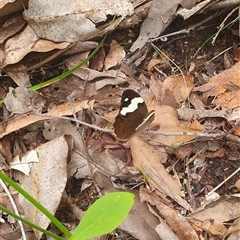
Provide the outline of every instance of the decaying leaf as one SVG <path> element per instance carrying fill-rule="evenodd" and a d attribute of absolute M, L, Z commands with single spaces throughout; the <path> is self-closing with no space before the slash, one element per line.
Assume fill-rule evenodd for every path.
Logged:
<path fill-rule="evenodd" d="M 161 163 L 162 158 L 164 158 L 164 154 L 155 149 L 154 147 L 149 145 L 139 138 L 139 137 L 135 136 L 128 141 L 130 145 L 133 161 L 134 166 L 143 173 L 148 181 L 152 186 L 178 202 L 178 204 L 191 211 L 191 206 L 184 200 L 180 197 L 181 193 L 181 188 L 180 190 L 179 182 L 175 179 L 168 173 L 166 171 L 164 167 Z"/>
<path fill-rule="evenodd" d="M 170 23 L 174 17 L 174 13 L 175 13 L 177 9 L 179 4 L 180 4 L 184 7 L 190 8 L 194 5 L 196 1 L 194 0 L 176 0 L 172 1 L 164 0 L 153 0 L 147 17 L 142 24 L 140 31 L 140 34 L 138 38 L 134 43 L 131 48 L 131 51 L 134 51 L 138 49 L 141 49 L 149 39 L 155 38 L 159 36 L 166 28 Z"/>
<path fill-rule="evenodd" d="M 8 93 L 4 100 L 5 105 L 9 112 L 14 113 L 26 113 L 33 112 L 37 114 L 42 112 L 42 110 L 46 102 L 46 101 L 39 92 L 33 91 L 31 91 L 26 88 L 20 87 L 15 88 L 17 89 L 10 88 Z"/>
<path fill-rule="evenodd" d="M 67 180 L 67 159 L 69 150 L 68 145 L 66 138 L 63 136 L 47 143 L 43 144 L 35 149 L 39 157 L 40 161 L 39 163 L 34 163 L 29 177 L 25 177 L 22 182 L 21 187 L 26 191 L 46 208 L 54 215 L 57 209 L 61 199 L 62 194 L 65 188 Z M 19 196 L 19 201 L 24 210 L 25 214 L 25 218 L 31 222 L 45 229 L 49 226 L 50 220 L 33 206 L 30 202 L 20 195 Z M 39 240 L 43 233 L 34 229 L 36 235 Z"/>

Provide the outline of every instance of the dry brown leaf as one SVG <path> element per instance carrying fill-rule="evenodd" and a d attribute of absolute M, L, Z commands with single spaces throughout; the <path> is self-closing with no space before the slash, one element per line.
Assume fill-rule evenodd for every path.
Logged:
<path fill-rule="evenodd" d="M 6 127 L 2 124 L 1 125 L 0 134 L 0 138 L 10 133 L 20 129 L 38 121 L 50 119 L 52 115 L 53 116 L 57 116 L 72 115 L 72 112 L 70 107 L 68 103 L 64 103 L 64 104 L 58 106 L 48 111 L 48 113 L 46 114 L 50 115 L 45 117 L 41 116 L 31 115 L 23 116 L 19 116 L 9 120 Z M 90 103 L 87 99 L 85 101 L 73 103 L 74 108 L 76 112 L 77 112 L 83 109 L 87 109 L 90 107 Z"/>
<path fill-rule="evenodd" d="M 174 75 L 167 77 L 164 81 L 162 85 L 161 94 L 161 99 L 165 98 L 165 95 L 169 93 L 167 92 L 170 91 L 174 97 L 177 103 L 179 104 L 187 99 L 194 86 L 194 79 L 192 75 L 184 76 L 177 76 Z"/>
<path fill-rule="evenodd" d="M 197 91 L 204 92 L 205 100 L 206 101 L 209 96 L 214 96 L 219 98 L 220 99 L 216 100 L 218 104 L 226 106 L 230 109 L 234 107 L 239 106 L 240 100 L 239 102 L 240 96 L 239 90 L 240 84 L 240 62 L 237 62 L 232 68 L 228 69 L 217 75 L 212 77 L 209 82 L 201 86 L 197 87 L 196 87 L 192 90 Z M 225 93 L 227 91 L 229 92 L 224 95 L 226 97 L 225 98 L 218 95 Z M 233 95 L 235 99 L 231 99 Z"/>
<path fill-rule="evenodd" d="M 8 15 L 12 13 L 15 13 L 27 7 L 28 0 L 24 0 L 20 1 L 16 0 L 1 0 L 0 3 L 0 9 L 1 9 L 0 13 L 0 17 L 2 17 Z"/>
<path fill-rule="evenodd" d="M 237 218 L 232 224 L 226 232 L 225 235 L 225 237 L 231 234 L 237 235 L 237 238 L 235 239 L 239 239 L 240 235 L 240 218 Z"/>
<path fill-rule="evenodd" d="M 119 45 L 117 41 L 113 40 L 111 43 L 109 52 L 104 62 L 104 70 L 107 70 L 121 63 L 121 62 L 124 58 L 126 54 L 123 46 Z"/>
<path fill-rule="evenodd" d="M 9 19 L 1 26 L 0 31 L 0 44 L 2 44 L 6 39 L 15 34 L 23 28 L 23 27 L 26 23 L 22 16 L 16 15 Z M 0 8 L 1 10 L 1 6 Z"/>
<path fill-rule="evenodd" d="M 150 145 L 149 145 L 138 137 L 133 137 L 127 142 L 129 142 L 131 150 L 133 161 L 134 166 L 141 171 L 143 171 L 143 174 L 147 174 L 148 176 L 148 169 L 155 172 L 156 175 L 161 177 L 167 183 L 169 188 L 177 194 L 180 195 L 181 192 L 178 181 L 171 176 L 171 175 L 167 173 L 164 167 L 161 163 L 162 159 L 166 156 L 157 150 L 156 150 Z"/>
<path fill-rule="evenodd" d="M 164 204 L 153 194 L 149 194 L 146 189 L 141 188 L 140 193 L 140 197 L 142 201 L 146 201 L 153 205 L 158 209 L 159 215 L 163 217 L 166 222 L 173 231 L 179 238 L 179 239 L 184 240 L 188 239 L 189 240 L 197 240 L 199 239 L 197 235 L 197 234 L 185 217 L 183 216 L 178 212 Z"/>
<path fill-rule="evenodd" d="M 149 183 L 155 188 L 162 192 L 166 195 L 170 197 L 174 200 L 180 205 L 189 210 L 191 210 L 191 206 L 184 200 L 180 197 L 181 191 L 178 180 L 173 178 L 169 173 L 167 173 L 164 167 L 161 163 L 161 160 L 165 157 L 164 154 L 159 151 L 136 136 L 133 136 L 128 142 L 130 145 L 133 162 L 133 165 L 145 175 Z"/>
<path fill-rule="evenodd" d="M 240 107 L 240 90 L 232 92 L 226 92 L 220 95 L 216 98 L 213 101 L 213 103 L 220 106 L 225 107 L 230 110 L 235 108 Z M 239 78 L 240 80 L 240 76 L 239 74 Z M 240 119 L 240 114 L 239 117 Z"/>
<path fill-rule="evenodd" d="M 69 149 L 67 139 L 63 136 L 59 138 L 41 145 L 35 149 L 41 162 L 33 164 L 31 171 L 30 176 L 25 176 L 22 181 L 21 187 L 40 203 L 51 213 L 54 215 L 56 211 L 61 200 L 62 194 L 65 188 L 67 180 L 67 161 Z M 48 218 L 38 210 L 27 200 L 21 195 L 19 195 L 19 201 L 24 210 L 25 218 L 29 221 L 45 229 L 47 228 L 50 223 L 50 219 Z M 39 240 L 43 233 L 34 229 L 35 234 Z"/>
<path fill-rule="evenodd" d="M 81 79 L 85 81 L 91 82 L 94 81 L 95 89 L 96 91 L 106 86 L 107 85 L 116 85 L 120 84 L 125 83 L 128 79 L 124 73 L 119 70 L 111 70 L 103 71 L 103 72 L 92 69 L 85 67 L 84 67 L 75 71 L 73 74 Z M 70 67 L 72 64 L 72 63 L 67 65 Z M 83 83 L 85 87 L 85 82 L 83 82 Z"/>
<path fill-rule="evenodd" d="M 219 149 L 215 150 L 217 151 L 211 151 L 211 149 L 208 149 L 209 151 L 210 152 L 198 153 L 198 157 L 199 156 L 204 159 L 208 158 L 212 159 L 217 158 L 222 158 L 224 156 L 225 152 L 225 148 L 221 148 Z"/>
<path fill-rule="evenodd" d="M 154 69 L 152 68 L 158 64 L 162 63 L 162 60 L 158 58 L 152 58 L 149 62 L 147 67 L 147 71 L 150 72 Z"/>
<path fill-rule="evenodd" d="M 211 219 L 221 223 L 229 221 L 234 219 L 240 216 L 240 204 L 239 197 L 232 197 L 224 198 L 223 196 L 223 198 L 216 201 L 206 206 L 206 208 L 202 210 L 196 211 L 196 212 L 189 215 L 188 214 L 188 218 L 193 219 L 193 223 L 196 220 L 200 221 L 204 221 L 208 219 Z"/>
<path fill-rule="evenodd" d="M 172 131 L 173 135 L 173 136 L 165 136 L 156 133 L 151 139 L 153 143 L 155 142 L 163 144 L 169 146 L 171 146 L 176 143 L 187 142 L 195 138 L 195 136 L 185 136 L 184 134 L 181 136 L 174 136 L 174 132 L 175 133 L 182 133 L 186 132 L 193 133 L 201 133 L 203 129 L 201 125 L 196 121 L 193 122 L 179 121 L 177 113 L 175 109 L 171 107 L 162 105 L 162 106 L 157 105 L 153 108 L 155 111 L 155 119 L 153 123 L 152 122 L 152 126 L 161 124 L 160 125 L 160 131 L 162 131 L 171 134 Z"/>
<path fill-rule="evenodd" d="M 217 220 L 208 219 L 204 221 L 197 224 L 197 226 L 204 230 L 205 231 L 212 235 L 223 236 L 227 230 L 223 223 L 217 221 Z"/>

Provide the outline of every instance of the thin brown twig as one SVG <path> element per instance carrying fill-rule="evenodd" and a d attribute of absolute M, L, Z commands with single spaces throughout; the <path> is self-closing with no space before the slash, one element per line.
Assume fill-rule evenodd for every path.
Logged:
<path fill-rule="evenodd" d="M 200 132 L 202 133 L 184 132 L 170 132 L 158 131 L 146 130 L 147 133 L 155 135 L 172 136 L 189 136 L 202 137 L 217 138 L 225 136 L 227 134 L 220 132 L 222 133 L 208 133 Z M 115 131 L 112 129 L 108 129 L 99 127 L 74 118 L 61 116 L 50 116 L 46 114 L 37 114 L 35 115 L 40 116 L 52 118 L 57 118 L 72 121 L 83 125 L 93 129 L 108 133 L 112 133 Z"/>
<path fill-rule="evenodd" d="M 88 165 L 92 180 L 98 194 L 102 195 L 101 192 L 100 188 L 99 187 L 96 183 L 94 179 L 94 175 L 92 165 L 91 167 L 91 162 L 90 158 L 86 145 L 86 141 L 84 139 L 84 128 L 80 134 L 79 133 L 82 142 L 83 144 L 83 148 L 85 153 L 85 157 L 87 161 Z M 76 113 L 71 100 L 69 96 L 68 98 L 68 102 L 69 100 L 70 107 L 72 111 L 74 119 L 77 120 L 77 118 Z M 80 129 L 79 123 L 80 122 L 76 121 L 76 126 L 77 124 L 78 129 Z"/>

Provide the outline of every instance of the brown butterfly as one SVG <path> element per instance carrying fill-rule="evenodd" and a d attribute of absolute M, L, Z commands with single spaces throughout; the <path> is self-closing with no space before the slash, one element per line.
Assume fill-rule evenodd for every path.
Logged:
<path fill-rule="evenodd" d="M 131 137 L 137 133 L 138 133 L 144 130 L 149 127 L 150 123 L 154 120 L 155 111 L 153 110 L 149 112 L 148 111 L 146 104 L 144 100 L 138 93 L 133 90 L 129 89 L 128 89 L 124 91 L 122 95 L 120 109 L 118 115 L 116 116 L 114 124 L 113 123 L 114 129 L 114 133 L 117 138 L 121 141 L 126 141 Z"/>

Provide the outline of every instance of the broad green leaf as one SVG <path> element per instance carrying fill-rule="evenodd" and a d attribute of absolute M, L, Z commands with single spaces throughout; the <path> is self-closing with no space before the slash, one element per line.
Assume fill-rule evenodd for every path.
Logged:
<path fill-rule="evenodd" d="M 130 193 L 124 192 L 115 192 L 107 194 L 100 198 L 95 202 L 90 207 L 86 212 L 70 239 L 71 240 L 82 240 L 87 239 L 106 234 L 111 232 L 115 229 L 123 222 L 130 210 L 133 205 L 134 201 L 134 195 Z"/>

